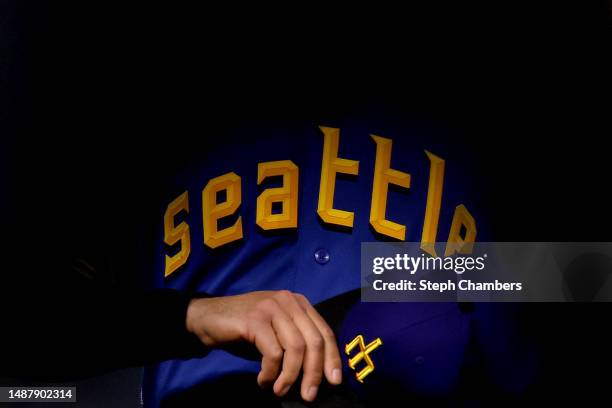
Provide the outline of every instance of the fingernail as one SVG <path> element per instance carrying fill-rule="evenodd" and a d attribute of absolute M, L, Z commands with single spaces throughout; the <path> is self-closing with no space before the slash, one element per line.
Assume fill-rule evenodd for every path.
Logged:
<path fill-rule="evenodd" d="M 309 401 L 313 401 L 316 397 L 318 389 L 318 387 L 316 386 L 311 386 L 308 390 L 306 394 L 306 399 Z"/>
<path fill-rule="evenodd" d="M 290 389 L 290 385 L 287 385 L 283 388 L 282 389 L 280 395 L 283 396 L 288 393 L 289 389 Z"/>
<path fill-rule="evenodd" d="M 341 370 L 337 368 L 334 368 L 332 372 L 332 382 L 339 384 L 342 382 L 342 377 Z"/>

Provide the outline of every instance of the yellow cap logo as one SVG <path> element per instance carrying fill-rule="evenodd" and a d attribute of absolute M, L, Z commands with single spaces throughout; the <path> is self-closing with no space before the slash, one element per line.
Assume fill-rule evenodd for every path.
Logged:
<path fill-rule="evenodd" d="M 364 359 L 366 366 L 355 374 L 358 381 L 363 383 L 364 378 L 370 374 L 376 368 L 369 354 L 377 348 L 382 345 L 382 340 L 378 337 L 366 346 L 362 335 L 357 335 L 350 343 L 345 346 L 345 352 L 348 356 L 355 347 L 359 347 L 359 352 L 354 356 L 348 360 L 348 364 L 351 369 L 355 370 L 356 365 Z"/>

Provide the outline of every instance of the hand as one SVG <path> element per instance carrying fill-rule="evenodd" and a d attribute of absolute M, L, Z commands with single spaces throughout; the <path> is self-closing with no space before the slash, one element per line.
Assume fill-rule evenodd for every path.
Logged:
<path fill-rule="evenodd" d="M 303 295 L 286 291 L 259 291 L 236 296 L 196 299 L 191 301 L 187 311 L 187 329 L 196 335 L 207 347 L 220 347 L 234 342 L 245 341 L 255 345 L 262 356 L 262 366 L 257 378 L 258 383 L 262 388 L 273 384 L 273 392 L 280 397 L 286 394 L 303 369 L 303 377 L 301 385 L 301 397 L 308 402 L 314 400 L 324 374 L 330 384 L 340 384 L 342 380 L 341 360 L 333 332 L 324 320 Z"/>

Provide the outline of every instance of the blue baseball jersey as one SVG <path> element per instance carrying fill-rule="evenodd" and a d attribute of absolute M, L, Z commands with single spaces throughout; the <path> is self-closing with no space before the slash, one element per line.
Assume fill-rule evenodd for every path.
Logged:
<path fill-rule="evenodd" d="M 362 242 L 393 240 L 420 242 L 444 242 L 456 239 L 487 239 L 487 222 L 477 180 L 481 171 L 468 146 L 462 145 L 461 135 L 449 129 L 373 114 L 325 122 L 306 121 L 280 125 L 256 123 L 228 131 L 221 135 L 202 135 L 212 139 L 211 148 L 201 152 L 172 178 L 163 207 L 159 208 L 159 237 L 155 257 L 154 280 L 157 287 L 193 292 L 205 292 L 214 296 L 232 295 L 258 290 L 286 289 L 304 294 L 314 304 L 360 287 L 360 247 Z M 228 375 L 259 371 L 259 363 L 239 358 L 224 351 L 216 350 L 202 358 L 164 362 L 147 368 L 145 376 L 145 403 L 155 407 L 167 396 Z M 423 355 L 426 351 L 413 348 L 432 348 L 425 340 L 408 345 L 411 355 Z M 449 359 L 460 361 L 453 350 Z M 437 387 L 425 379 L 424 387 Z M 403 308 L 422 309 L 407 303 Z"/>

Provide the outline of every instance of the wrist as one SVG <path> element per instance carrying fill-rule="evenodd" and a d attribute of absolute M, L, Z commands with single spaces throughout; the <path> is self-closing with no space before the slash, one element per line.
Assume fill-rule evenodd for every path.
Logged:
<path fill-rule="evenodd" d="M 197 336 L 203 344 L 209 347 L 213 345 L 214 342 L 212 338 L 208 333 L 206 329 L 206 322 L 210 317 L 210 303 L 214 300 L 210 298 L 193 298 L 188 304 L 186 316 L 186 327 L 187 331 Z"/>

